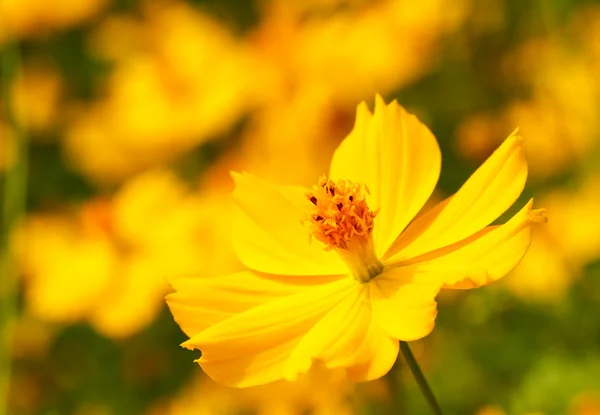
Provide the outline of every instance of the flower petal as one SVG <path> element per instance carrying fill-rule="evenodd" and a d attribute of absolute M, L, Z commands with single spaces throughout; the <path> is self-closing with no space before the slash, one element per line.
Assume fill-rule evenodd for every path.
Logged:
<path fill-rule="evenodd" d="M 439 204 L 430 211 L 417 218 L 393 244 L 382 259 L 387 262 L 394 262 L 415 257 L 462 240 L 474 234 L 495 220 L 513 204 L 522 192 L 527 176 L 527 163 L 525 159 L 521 138 L 515 131 L 479 168 L 454 195 Z"/>
<path fill-rule="evenodd" d="M 392 338 L 383 330 L 375 319 L 371 310 L 370 317 L 371 322 L 363 343 L 348 359 L 355 362 L 354 366 L 349 366 L 347 372 L 349 379 L 356 382 L 362 382 L 377 379 L 387 374 L 394 364 L 397 358 L 399 349 L 399 344 L 398 340 Z"/>
<path fill-rule="evenodd" d="M 303 220 L 307 218 L 311 204 L 305 197 L 306 190 L 299 187 L 285 187 L 271 185 L 250 174 L 241 174 L 233 173 L 236 188 L 233 197 L 240 209 L 234 217 L 233 244 L 240 259 L 245 266 L 260 272 L 288 275 L 325 275 L 348 274 L 348 268 L 334 251 L 326 251 L 320 242 L 310 240 L 308 229 L 303 226 Z"/>
<path fill-rule="evenodd" d="M 261 352 L 249 354 L 245 354 L 241 353 L 234 358 L 226 360 L 210 361 L 205 361 L 201 358 L 197 360 L 207 375 L 215 381 L 228 386 L 243 388 L 261 385 L 282 379 L 282 367 L 289 357 L 290 353 L 301 339 L 297 338 L 289 342 L 273 347 Z"/>
<path fill-rule="evenodd" d="M 266 371 L 272 375 L 278 372 L 277 378 L 283 378 L 283 369 L 286 359 L 281 359 L 281 353 L 289 355 L 298 341 L 325 315 L 353 291 L 357 283 L 350 278 L 341 280 L 311 288 L 298 293 L 265 303 L 224 320 L 202 331 L 183 344 L 184 347 L 201 349 L 202 353 L 199 363 L 210 376 L 216 379 L 233 379 L 237 385 L 249 386 L 254 376 L 262 380 L 262 376 L 252 372 L 252 366 L 262 373 Z M 215 364 L 228 361 L 240 361 L 248 364 Z M 268 361 L 264 365 L 258 361 L 263 358 Z"/>
<path fill-rule="evenodd" d="M 302 339 L 296 346 L 286 364 L 284 370 L 285 377 L 289 380 L 295 380 L 298 374 L 307 373 L 314 361 L 322 362 L 328 368 L 345 368 L 352 381 L 368 381 L 384 376 L 392 367 L 397 357 L 398 351 L 398 341 L 390 338 L 378 325 L 373 318 L 370 303 L 369 284 L 360 285 L 316 324 Z"/>
<path fill-rule="evenodd" d="M 544 220 L 543 211 L 532 211 L 533 199 L 506 223 L 500 226 L 488 227 L 472 237 L 466 242 L 459 242 L 455 248 L 449 247 L 450 253 L 439 255 L 418 265 L 420 272 L 432 281 L 442 282 L 446 288 L 466 289 L 479 287 L 500 279 L 517 266 L 527 250 L 531 241 L 531 223 L 539 219 Z M 430 256 L 436 256 L 435 252 Z"/>
<path fill-rule="evenodd" d="M 264 275 L 249 271 L 214 277 L 197 277 L 173 278 L 168 281 L 177 292 L 169 294 L 166 299 L 175 320 L 186 334 L 191 337 L 210 326 L 236 314 L 270 301 L 306 290 L 309 285 L 300 285 L 300 281 L 296 278 L 290 278 L 287 282 L 285 277 Z M 310 280 L 315 283 L 321 283 L 332 282 L 330 277 L 316 278 Z"/>
<path fill-rule="evenodd" d="M 422 278 L 417 267 L 413 266 L 388 269 L 370 282 L 372 308 L 374 317 L 383 330 L 391 337 L 398 340 L 408 341 L 420 339 L 430 333 L 434 326 L 437 311 L 435 298 L 440 289 L 442 284 L 436 281 L 429 281 Z"/>
<path fill-rule="evenodd" d="M 368 322 L 361 318 L 363 314 L 365 286 L 356 283 L 351 292 L 339 303 L 311 328 L 298 344 L 291 354 L 285 366 L 284 373 L 287 380 L 295 381 L 298 375 L 307 373 L 311 367 L 314 360 L 322 361 L 329 368 L 328 362 L 336 358 L 336 351 L 345 346 L 350 347 L 354 350 L 361 344 L 368 328 Z"/>
<path fill-rule="evenodd" d="M 433 134 L 415 116 L 408 113 L 394 101 L 386 106 L 381 97 L 377 95 L 374 114 L 370 113 L 365 103 L 358 105 L 354 129 L 336 150 L 331 164 L 330 175 L 332 179 L 346 179 L 367 185 L 371 193 L 368 202 L 372 210 L 381 209 L 376 219 L 374 234 L 377 253 L 381 256 L 421 209 L 430 196 L 436 185 L 440 173 L 441 157 L 439 146 Z"/>

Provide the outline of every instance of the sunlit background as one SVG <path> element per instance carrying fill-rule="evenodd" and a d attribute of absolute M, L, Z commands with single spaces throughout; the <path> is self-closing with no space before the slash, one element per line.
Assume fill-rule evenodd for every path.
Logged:
<path fill-rule="evenodd" d="M 0 0 L 0 50 L 4 53 L 0 109 L 0 163 L 2 222 L 0 359 L 12 361 L 12 372 L 0 365 L 0 379 L 9 385 L 7 402 L 0 396 L 1 415 L 429 414 L 419 390 L 401 360 L 384 380 L 353 386 L 339 373 L 316 370 L 298 384 L 282 383 L 243 390 L 228 389 L 211 382 L 193 361 L 199 354 L 178 347 L 186 339 L 165 307 L 166 278 L 179 275 L 215 275 L 241 269 L 229 242 L 229 170 L 246 170 L 277 183 L 311 184 L 327 170 L 332 151 L 352 127 L 356 105 L 364 99 L 372 107 L 375 94 L 397 100 L 426 123 L 439 140 L 443 154 L 442 174 L 436 198 L 452 193 L 507 135 L 520 126 L 531 170 L 528 185 L 518 205 L 535 195 L 537 207 L 548 208 L 549 224 L 537 227 L 530 251 L 516 270 L 499 283 L 470 292 L 444 291 L 439 297 L 439 313 L 435 332 L 411 346 L 446 414 L 509 415 L 599 415 L 600 403 L 600 3 L 589 0 L 379 0 L 225 0 Z M 25 207 L 18 205 L 27 167 Z M 20 65 L 13 40 L 21 50 Z"/>

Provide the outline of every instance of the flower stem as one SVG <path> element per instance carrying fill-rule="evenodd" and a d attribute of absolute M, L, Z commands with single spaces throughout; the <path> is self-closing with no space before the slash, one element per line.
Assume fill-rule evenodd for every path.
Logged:
<path fill-rule="evenodd" d="M 27 170 L 27 143 L 25 131 L 12 107 L 13 101 L 11 94 L 12 86 L 20 72 L 20 52 L 17 44 L 9 39 L 0 54 L 0 89 L 4 110 L 3 116 L 9 127 L 9 136 L 3 140 L 5 144 L 0 150 L 8 154 L 6 146 L 10 146 L 10 155 L 7 160 L 7 165 L 1 190 L 0 237 L 0 415 L 9 414 L 8 397 L 11 374 L 11 366 L 14 328 L 17 316 L 17 274 L 12 255 L 10 244 L 11 234 L 18 221 L 25 211 L 25 198 Z"/>
<path fill-rule="evenodd" d="M 405 359 L 421 391 L 433 414 L 438 415 L 443 415 L 440 407 L 436 400 L 434 395 L 425 378 L 407 342 L 400 341 L 400 348 Z"/>

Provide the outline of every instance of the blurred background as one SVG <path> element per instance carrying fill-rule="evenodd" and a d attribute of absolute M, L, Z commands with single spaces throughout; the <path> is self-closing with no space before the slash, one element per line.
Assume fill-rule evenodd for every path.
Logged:
<path fill-rule="evenodd" d="M 446 414 L 509 415 L 600 415 L 600 3 L 590 0 L 376 0 L 54 0 L 0 0 L 0 52 L 3 56 L 0 111 L 0 166 L 2 214 L 0 272 L 0 413 L 12 415 L 430 414 L 407 368 L 399 363 L 385 379 L 357 386 L 348 384 L 340 374 L 316 370 L 298 384 L 281 383 L 245 390 L 227 389 L 208 380 L 194 362 L 198 354 L 178 347 L 185 338 L 164 305 L 170 275 L 214 275 L 240 269 L 229 242 L 228 193 L 232 187 L 229 170 L 246 170 L 277 183 L 313 184 L 327 170 L 332 151 L 352 127 L 356 104 L 365 99 L 372 108 L 375 93 L 397 100 L 425 122 L 438 138 L 443 152 L 443 170 L 435 198 L 451 194 L 513 129 L 520 126 L 530 165 L 530 180 L 517 208 L 534 195 L 537 207 L 548 208 L 550 222 L 536 228 L 531 250 L 517 269 L 502 281 L 475 291 L 441 293 L 437 326 L 431 335 L 411 346 Z M 22 56 L 14 55 L 16 40 Z"/>

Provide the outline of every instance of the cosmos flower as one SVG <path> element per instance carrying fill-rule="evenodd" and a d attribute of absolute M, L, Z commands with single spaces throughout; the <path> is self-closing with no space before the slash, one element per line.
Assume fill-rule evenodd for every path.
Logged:
<path fill-rule="evenodd" d="M 168 290 L 164 276 L 184 274 L 223 273 L 238 270 L 241 266 L 234 261 L 232 249 L 225 245 L 230 241 L 223 229 L 227 226 L 226 217 L 215 218 L 216 212 L 223 212 L 224 201 L 215 191 L 209 195 L 191 190 L 170 170 L 157 168 L 138 175 L 129 180 L 112 197 L 94 198 L 72 210 L 32 213 L 15 234 L 14 245 L 19 268 L 23 276 L 24 312 L 35 319 L 56 324 L 70 324 L 86 320 L 103 336 L 120 339 L 136 334 L 154 321 L 164 305 L 163 299 Z M 213 259 L 215 268 L 206 266 L 209 258 Z M 220 246 L 219 252 L 214 249 L 214 245 Z"/>
<path fill-rule="evenodd" d="M 357 407 L 361 407 L 368 402 L 377 402 L 381 404 L 390 401 L 390 392 L 387 383 L 381 380 L 372 382 L 360 388 L 347 380 L 343 371 L 329 370 L 318 365 L 314 365 L 307 375 L 297 382 L 279 381 L 251 388 L 230 388 L 216 383 L 201 373 L 191 379 L 177 395 L 165 402 L 163 398 L 154 405 L 146 415 L 195 415 L 238 414 L 273 415 L 316 414 L 321 415 L 351 415 L 356 413 Z"/>
<path fill-rule="evenodd" d="M 366 381 L 386 375 L 396 359 L 400 342 L 423 338 L 433 329 L 437 312 L 435 298 L 441 288 L 475 288 L 501 278 L 517 265 L 531 242 L 531 223 L 546 220 L 545 210 L 533 210 L 531 200 L 504 225 L 489 226 L 518 199 L 525 184 L 528 171 L 520 137 L 515 131 L 455 194 L 424 213 L 420 212 L 436 186 L 442 160 L 436 139 L 424 125 L 395 102 L 388 105 L 378 96 L 373 114 L 363 102 L 358 106 L 355 127 L 334 153 L 329 175 L 321 177 L 312 189 L 295 186 L 275 186 L 249 174 L 232 174 L 236 185 L 233 198 L 239 210 L 233 219 L 233 241 L 239 258 L 249 270 L 229 275 L 205 278 L 181 278 L 170 280 L 175 292 L 166 297 L 174 318 L 190 338 L 182 346 L 203 352 L 198 363 L 211 378 L 227 385 L 246 387 L 283 379 L 293 380 L 308 371 L 315 360 L 330 368 L 344 368 L 351 381 Z"/>

